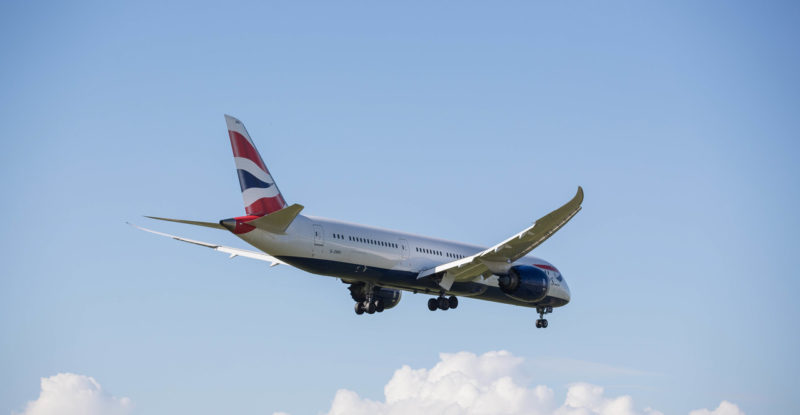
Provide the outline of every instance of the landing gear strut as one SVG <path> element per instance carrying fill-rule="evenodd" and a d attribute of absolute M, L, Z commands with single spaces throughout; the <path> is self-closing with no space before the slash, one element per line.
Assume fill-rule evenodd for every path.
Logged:
<path fill-rule="evenodd" d="M 455 296 L 445 297 L 443 294 L 436 298 L 430 298 L 428 301 L 428 308 L 430 311 L 434 311 L 438 309 L 443 310 L 454 309 L 458 307 L 458 298 Z"/>
<path fill-rule="evenodd" d="M 537 307 L 537 311 L 539 314 L 540 319 L 537 319 L 536 324 L 536 328 L 544 328 L 548 327 L 548 323 L 547 319 L 544 319 L 544 315 L 550 313 L 553 311 L 552 307 Z"/>

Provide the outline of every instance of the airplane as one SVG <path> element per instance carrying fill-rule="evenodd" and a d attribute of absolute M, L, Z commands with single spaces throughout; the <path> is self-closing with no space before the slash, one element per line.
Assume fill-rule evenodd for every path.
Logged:
<path fill-rule="evenodd" d="M 379 313 L 398 305 L 402 291 L 434 295 L 427 302 L 430 311 L 456 309 L 462 297 L 535 308 L 539 316 L 536 322 L 537 329 L 549 326 L 545 315 L 570 302 L 571 296 L 566 280 L 554 265 L 540 258 L 527 255 L 561 228 L 581 210 L 583 190 L 580 186 L 571 200 L 518 233 L 491 247 L 485 247 L 300 214 L 304 207 L 299 204 L 288 205 L 241 120 L 225 114 L 227 127 L 245 207 L 246 215 L 210 222 L 147 216 L 148 218 L 229 231 L 260 251 L 247 250 L 189 239 L 132 225 L 144 231 L 217 250 L 233 257 L 240 256 L 268 262 L 272 266 L 283 264 L 295 267 L 307 272 L 337 278 L 347 284 L 358 315 Z"/>

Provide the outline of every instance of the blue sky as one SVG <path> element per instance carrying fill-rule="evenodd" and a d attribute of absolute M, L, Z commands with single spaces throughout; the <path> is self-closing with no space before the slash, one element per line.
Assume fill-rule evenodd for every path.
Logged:
<path fill-rule="evenodd" d="M 0 413 L 20 412 L 39 395 L 39 379 L 64 372 L 92 376 L 111 394 L 131 398 L 135 413 L 323 413 L 339 388 L 379 401 L 393 372 L 404 365 L 431 369 L 441 353 L 507 351 L 523 359 L 529 385 L 548 385 L 562 402 L 569 383 L 586 382 L 603 386 L 608 396 L 632 395 L 637 407 L 678 414 L 731 401 L 747 414 L 800 412 L 793 382 L 800 367 L 798 329 L 798 158 L 800 95 L 799 6 L 793 2 L 572 2 L 448 3 L 210 3 L 4 2 L 0 7 L 0 111 L 2 214 L 6 219 L 0 240 Z M 242 214 L 243 210 L 222 113 L 242 119 L 289 203 L 304 203 L 306 213 L 485 245 L 504 239 L 570 198 L 579 184 L 587 191 L 582 213 L 534 253 L 556 264 L 571 284 L 573 303 L 551 315 L 548 330 L 535 330 L 532 310 L 467 300 L 455 312 L 429 313 L 425 296 L 406 294 L 397 308 L 372 317 L 355 316 L 346 286 L 335 280 L 221 254 L 135 231 L 125 220 L 198 239 L 243 247 L 232 234 L 144 220 L 142 214 L 213 220 Z"/>

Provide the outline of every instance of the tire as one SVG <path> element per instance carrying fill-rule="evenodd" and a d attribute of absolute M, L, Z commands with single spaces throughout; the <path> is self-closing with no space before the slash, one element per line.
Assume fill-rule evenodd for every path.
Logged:
<path fill-rule="evenodd" d="M 430 311 L 434 311 L 438 309 L 438 302 L 436 298 L 430 298 L 428 301 L 428 307 Z"/>
<path fill-rule="evenodd" d="M 458 302 L 459 304 L 458 298 L 455 296 L 450 296 L 448 300 L 450 310 L 451 309 L 456 309 L 458 306 Z"/>
<path fill-rule="evenodd" d="M 356 303 L 355 304 L 355 312 L 357 315 L 361 315 L 364 313 L 364 309 L 363 308 L 362 303 L 358 302 Z"/>
<path fill-rule="evenodd" d="M 382 299 L 378 299 L 374 301 L 375 305 L 375 309 L 377 313 L 383 312 L 385 308 L 384 303 Z"/>
<path fill-rule="evenodd" d="M 536 327 L 537 329 L 542 327 L 541 324 L 541 319 L 537 319 L 536 322 Z"/>
<path fill-rule="evenodd" d="M 373 302 L 368 302 L 366 306 L 366 313 L 370 314 L 374 314 L 376 310 L 375 303 Z"/>
<path fill-rule="evenodd" d="M 548 321 L 545 319 L 543 319 L 542 322 L 542 328 L 547 328 L 548 324 Z"/>
<path fill-rule="evenodd" d="M 449 302 L 447 298 L 445 297 L 439 297 L 438 300 L 438 305 L 439 309 L 444 310 L 448 310 L 449 308 Z"/>

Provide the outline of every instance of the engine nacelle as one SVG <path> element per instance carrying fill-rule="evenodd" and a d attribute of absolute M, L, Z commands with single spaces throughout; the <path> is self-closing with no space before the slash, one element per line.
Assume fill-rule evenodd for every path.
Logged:
<path fill-rule="evenodd" d="M 528 302 L 534 302 L 539 301 L 545 298 L 548 289 L 549 281 L 547 276 L 544 271 L 536 267 L 524 265 L 520 265 L 511 267 L 506 275 L 499 276 L 498 282 L 501 289 L 508 296 L 519 301 Z"/>
<path fill-rule="evenodd" d="M 400 301 L 402 292 L 398 290 L 385 288 L 380 288 L 375 292 L 375 297 L 382 299 L 384 305 L 384 309 L 388 309 L 392 308 L 397 305 Z"/>

